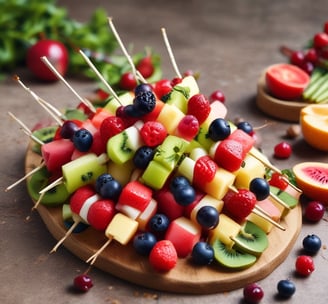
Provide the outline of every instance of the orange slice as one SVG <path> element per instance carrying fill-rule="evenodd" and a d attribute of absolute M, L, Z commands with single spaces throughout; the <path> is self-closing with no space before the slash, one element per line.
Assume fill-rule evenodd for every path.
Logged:
<path fill-rule="evenodd" d="M 320 150 L 324 151 L 328 151 L 328 104 L 323 105 L 319 104 L 314 104 L 305 107 L 301 110 L 300 115 L 300 122 L 301 128 L 305 141 L 313 147 Z"/>

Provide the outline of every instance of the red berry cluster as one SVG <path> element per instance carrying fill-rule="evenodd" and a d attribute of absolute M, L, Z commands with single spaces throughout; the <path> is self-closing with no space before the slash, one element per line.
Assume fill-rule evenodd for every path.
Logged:
<path fill-rule="evenodd" d="M 321 65 L 322 61 L 328 60 L 328 21 L 324 24 L 322 32 L 317 32 L 312 38 L 311 47 L 304 50 L 296 50 L 294 51 L 284 47 L 281 49 L 283 53 L 289 57 L 291 63 L 301 68 L 309 74 L 311 74 L 314 68 Z"/>

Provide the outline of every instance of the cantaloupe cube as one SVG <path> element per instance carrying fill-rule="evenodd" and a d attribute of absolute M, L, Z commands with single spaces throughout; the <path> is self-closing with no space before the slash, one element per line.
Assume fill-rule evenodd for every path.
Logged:
<path fill-rule="evenodd" d="M 247 155 L 244 160 L 244 164 L 243 165 L 239 170 L 235 172 L 236 176 L 235 182 L 235 186 L 238 188 L 243 188 L 248 189 L 249 187 L 250 182 L 255 178 L 259 177 L 263 178 L 264 177 L 266 168 L 265 167 L 259 160 L 254 157 L 250 155 Z"/>
<path fill-rule="evenodd" d="M 239 233 L 241 229 L 241 226 L 236 222 L 226 215 L 224 214 L 220 214 L 219 219 L 219 224 L 213 229 L 209 231 L 210 244 L 213 244 L 215 240 L 219 240 L 223 243 L 229 248 L 231 248 L 234 244 L 235 243 L 232 238 L 236 237 Z"/>

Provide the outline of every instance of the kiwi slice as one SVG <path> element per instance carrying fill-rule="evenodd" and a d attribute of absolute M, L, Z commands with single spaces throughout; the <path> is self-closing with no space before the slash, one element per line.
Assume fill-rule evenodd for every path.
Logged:
<path fill-rule="evenodd" d="M 298 199 L 292 196 L 292 195 L 285 191 L 273 186 L 270 186 L 270 193 L 274 194 L 275 195 L 288 205 L 290 208 L 294 208 L 298 203 Z"/>
<path fill-rule="evenodd" d="M 49 173 L 45 167 L 43 167 L 32 175 L 32 176 L 27 183 L 27 187 L 29 194 L 34 201 L 38 200 L 40 196 L 39 191 L 43 189 L 44 187 L 48 185 L 49 179 Z M 60 184 L 46 192 L 41 199 L 41 203 L 48 206 L 55 206 L 64 203 L 68 199 L 69 195 L 64 184 Z"/>
<path fill-rule="evenodd" d="M 242 226 L 241 231 L 234 239 L 236 247 L 242 251 L 258 256 L 269 246 L 268 238 L 265 232 L 259 227 L 250 221 L 246 221 L 246 223 Z"/>
<path fill-rule="evenodd" d="M 256 256 L 234 248 L 230 248 L 220 241 L 221 240 L 216 239 L 213 243 L 212 246 L 214 250 L 214 257 L 217 262 L 226 267 L 233 269 L 240 269 L 249 267 L 255 263 L 257 259 L 257 257 Z"/>
<path fill-rule="evenodd" d="M 57 126 L 50 126 L 48 127 L 42 128 L 37 130 L 33 132 L 33 136 L 34 136 L 44 143 L 47 143 L 52 141 L 58 128 Z M 33 151 L 40 154 L 41 152 L 41 147 L 39 144 L 35 143 L 32 148 Z"/>

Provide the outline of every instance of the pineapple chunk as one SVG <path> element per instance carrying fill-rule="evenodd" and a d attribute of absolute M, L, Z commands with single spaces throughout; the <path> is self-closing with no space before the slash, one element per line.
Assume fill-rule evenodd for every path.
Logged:
<path fill-rule="evenodd" d="M 165 104 L 162 109 L 162 110 L 157 118 L 157 121 L 163 124 L 166 129 L 168 134 L 174 134 L 175 130 L 180 122 L 183 118 L 185 116 L 183 112 L 179 109 L 173 105 L 167 104 Z"/>

